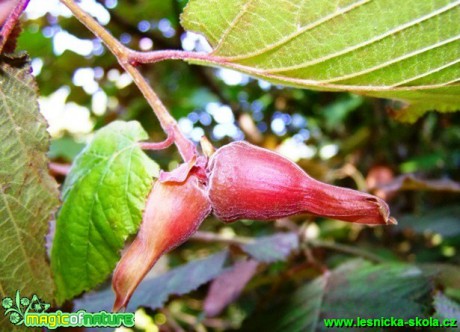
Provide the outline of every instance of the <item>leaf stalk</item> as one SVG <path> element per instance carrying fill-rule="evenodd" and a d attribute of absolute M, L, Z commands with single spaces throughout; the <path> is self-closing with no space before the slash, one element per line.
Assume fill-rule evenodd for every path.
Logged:
<path fill-rule="evenodd" d="M 195 154 L 195 148 L 192 142 L 186 138 L 180 130 L 176 120 L 170 114 L 156 93 L 133 63 L 139 62 L 140 57 L 138 53 L 124 46 L 91 16 L 80 8 L 73 0 L 61 0 L 62 3 L 69 8 L 75 17 L 82 23 L 96 36 L 102 40 L 112 54 L 114 54 L 122 68 L 129 73 L 135 83 L 153 110 L 159 121 L 161 126 L 166 133 L 170 130 L 174 133 L 174 142 L 178 149 L 182 157 L 186 161 L 191 160 Z M 168 52 L 167 51 L 166 54 L 154 58 L 166 60 Z M 174 53 L 171 53 L 169 59 L 175 59 Z"/>

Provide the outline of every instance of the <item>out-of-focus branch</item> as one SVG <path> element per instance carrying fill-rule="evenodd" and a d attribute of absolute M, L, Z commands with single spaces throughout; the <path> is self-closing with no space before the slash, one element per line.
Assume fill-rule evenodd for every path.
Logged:
<path fill-rule="evenodd" d="M 345 253 L 348 254 L 361 257 L 374 262 L 379 263 L 384 262 L 384 259 L 378 256 L 368 252 L 355 247 L 328 241 L 318 240 L 313 240 L 309 239 L 306 243 L 314 247 L 319 247 Z"/>
<path fill-rule="evenodd" d="M 343 179 L 341 178 L 349 177 L 353 179 L 357 186 L 358 190 L 367 192 L 368 190 L 364 176 L 361 173 L 353 164 L 349 163 L 348 163 L 341 167 L 341 168 L 331 172 L 330 175 L 330 180 Z"/>
<path fill-rule="evenodd" d="M 166 39 L 160 37 L 153 33 L 146 32 L 142 32 L 138 30 L 137 26 L 131 23 L 124 18 L 115 11 L 113 10 L 109 10 L 111 18 L 111 22 L 125 32 L 129 33 L 129 34 L 137 36 L 141 38 L 146 37 L 152 40 L 155 48 L 162 49 L 179 49 L 179 44 L 173 43 Z M 104 0 L 95 0 L 102 5 L 104 5 Z"/>
<path fill-rule="evenodd" d="M 210 232 L 197 231 L 190 239 L 193 240 L 203 242 L 218 242 L 228 244 L 242 245 L 247 244 L 253 241 L 254 240 L 250 238 L 240 237 L 229 237 L 214 233 Z"/>
<path fill-rule="evenodd" d="M 69 164 L 63 164 L 54 162 L 50 162 L 48 166 L 50 172 L 55 175 L 60 175 L 67 176 L 70 171 L 71 167 L 71 165 Z"/>

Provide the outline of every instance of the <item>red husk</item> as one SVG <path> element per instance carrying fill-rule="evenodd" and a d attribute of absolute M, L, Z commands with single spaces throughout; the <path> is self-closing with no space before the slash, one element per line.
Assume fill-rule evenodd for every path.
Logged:
<path fill-rule="evenodd" d="M 271 151 L 257 147 L 245 142 L 235 142 L 222 147 L 211 156 L 205 172 L 205 157 L 191 158 L 188 163 L 170 173 L 163 173 L 155 184 L 148 198 L 140 230 L 135 240 L 127 250 L 118 264 L 113 277 L 113 288 L 116 294 L 113 310 L 117 311 L 126 306 L 134 290 L 161 255 L 182 243 L 194 233 L 204 219 L 212 210 L 219 219 L 230 222 L 240 219 L 269 220 L 297 214 L 306 213 L 357 223 L 374 225 L 397 223 L 390 215 L 388 205 L 380 198 L 358 191 L 334 186 L 320 182 L 312 178 L 293 162 Z M 208 181 L 207 187 L 202 183 Z"/>
<path fill-rule="evenodd" d="M 133 292 L 144 277 L 161 255 L 179 245 L 189 238 L 197 229 L 206 216 L 210 213 L 211 209 L 209 200 L 203 186 L 195 175 L 189 175 L 184 183 L 169 183 L 156 182 L 148 198 L 140 230 L 135 240 L 123 255 L 115 270 L 112 283 L 116 296 L 113 310 L 117 311 L 126 306 Z"/>
<path fill-rule="evenodd" d="M 223 221 L 231 222 L 241 219 L 269 220 L 298 214 L 307 213 L 352 222 L 375 225 L 396 223 L 394 219 L 390 217 L 388 205 L 381 199 L 375 196 L 354 190 L 334 186 L 320 182 L 312 178 L 293 162 L 271 151 L 257 147 L 245 142 L 235 142 L 220 148 L 211 158 L 208 166 L 209 178 L 209 195 L 212 205 L 214 214 Z"/>

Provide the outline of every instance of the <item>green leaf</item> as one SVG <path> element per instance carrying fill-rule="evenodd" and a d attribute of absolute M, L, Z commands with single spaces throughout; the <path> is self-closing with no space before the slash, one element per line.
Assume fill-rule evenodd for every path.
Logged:
<path fill-rule="evenodd" d="M 286 332 L 297 331 L 302 332 L 331 330 L 323 325 L 323 318 L 370 318 L 393 317 L 406 319 L 410 317 L 426 317 L 430 304 L 430 294 L 432 287 L 430 280 L 420 269 L 412 265 L 400 264 L 388 264 L 374 265 L 361 260 L 354 260 L 342 265 L 300 288 L 259 316 L 249 318 L 242 331 L 260 331 L 269 330 L 273 332 L 280 331 Z M 366 329 L 349 328 L 350 331 L 366 331 Z M 375 327 L 369 331 L 376 331 Z"/>
<path fill-rule="evenodd" d="M 416 265 L 427 274 L 434 276 L 435 283 L 445 290 L 451 288 L 460 290 L 460 278 L 457 277 L 460 275 L 460 267 L 456 265 L 451 264 L 437 263 L 425 263 L 421 264 Z"/>
<path fill-rule="evenodd" d="M 23 296 L 37 295 L 47 301 L 52 302 L 54 298 L 54 287 L 45 251 L 45 236 L 47 232 L 49 218 L 59 203 L 58 198 L 57 183 L 48 173 L 46 153 L 49 147 L 49 136 L 46 130 L 46 123 L 38 108 L 36 87 L 26 56 L 12 58 L 0 56 L 0 139 L 1 143 L 0 166 L 0 298 L 13 296 L 18 289 Z M 7 317 L 1 316 L 0 321 L 0 330 L 14 330 Z"/>
<path fill-rule="evenodd" d="M 413 215 L 405 215 L 398 219 L 399 225 L 401 229 L 408 228 L 413 230 L 417 233 L 422 234 L 428 232 L 439 234 L 446 238 L 456 237 L 460 235 L 460 206 L 454 205 L 456 206 L 449 206 L 423 211 L 420 213 Z"/>
<path fill-rule="evenodd" d="M 64 185 L 62 196 L 64 202 L 58 216 L 51 260 L 57 287 L 57 298 L 60 303 L 84 291 L 92 288 L 103 281 L 112 271 L 119 258 L 119 251 L 123 248 L 126 237 L 136 232 L 141 220 L 146 198 L 152 186 L 152 177 L 158 176 L 159 167 L 137 146 L 137 141 L 148 138 L 138 121 L 126 122 L 116 121 L 98 131 L 91 142 L 77 157 Z"/>
<path fill-rule="evenodd" d="M 228 251 L 225 250 L 203 259 L 193 261 L 171 270 L 163 275 L 153 278 L 144 279 L 134 293 L 127 308 L 127 311 L 134 311 L 140 306 L 144 306 L 153 309 L 161 308 L 171 294 L 180 295 L 188 293 L 215 278 L 226 271 L 226 264 L 228 257 Z M 115 297 L 112 288 L 95 293 L 86 295 L 80 300 L 75 300 L 75 309 L 85 309 L 90 311 L 111 310 Z"/>
<path fill-rule="evenodd" d="M 196 63 L 231 68 L 277 84 L 327 91 L 348 91 L 369 96 L 398 99 L 412 104 L 396 115 L 402 120 L 413 121 L 427 110 L 436 109 L 443 112 L 460 110 L 460 0 L 404 0 L 342 0 L 338 1 L 320 0 L 276 0 L 272 1 L 252 0 L 219 1 L 215 0 L 190 0 L 181 18 L 185 29 L 203 34 L 214 49 L 207 59 L 192 61 Z"/>

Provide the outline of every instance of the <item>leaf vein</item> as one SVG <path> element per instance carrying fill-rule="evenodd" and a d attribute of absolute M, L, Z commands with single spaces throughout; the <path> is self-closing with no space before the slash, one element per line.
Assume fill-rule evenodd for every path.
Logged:
<path fill-rule="evenodd" d="M 460 58 L 457 59 L 441 66 L 425 72 L 416 76 L 414 76 L 399 82 L 392 85 L 390 86 L 393 88 L 403 85 L 416 80 L 430 75 L 448 68 L 460 62 Z M 454 80 L 458 80 L 458 78 Z"/>
<path fill-rule="evenodd" d="M 241 18 L 246 13 L 249 6 L 254 0 L 246 0 L 246 1 L 242 7 L 242 10 L 235 17 L 231 23 L 223 33 L 220 39 L 213 52 L 213 53 L 217 52 L 220 47 L 221 47 L 225 40 L 225 39 L 231 31 L 237 24 Z"/>
<path fill-rule="evenodd" d="M 388 31 L 385 33 L 370 39 L 362 43 L 357 44 L 344 49 L 337 52 L 326 55 L 322 57 L 299 64 L 291 66 L 281 67 L 270 69 L 265 69 L 261 71 L 267 74 L 292 70 L 309 67 L 326 61 L 343 55 L 354 51 L 358 49 L 363 48 L 376 42 L 384 39 L 429 19 L 443 13 L 456 8 L 460 4 L 460 0 L 452 3 L 428 14 L 406 23 Z M 233 60 L 233 58 L 229 57 L 224 57 L 225 60 Z"/>
<path fill-rule="evenodd" d="M 335 82 L 355 77 L 370 73 L 407 59 L 427 52 L 437 48 L 448 44 L 460 40 L 460 35 L 450 38 L 421 49 L 405 54 L 404 55 L 382 63 L 376 66 L 350 74 L 339 77 L 335 77 L 331 79 L 325 80 L 320 80 L 317 82 L 324 83 L 328 83 Z"/>
<path fill-rule="evenodd" d="M 324 17 L 299 29 L 295 32 L 266 47 L 256 51 L 236 56 L 232 56 L 224 57 L 227 61 L 235 61 L 239 60 L 248 59 L 265 53 L 271 50 L 289 42 L 295 38 L 303 33 L 313 29 L 333 19 L 338 16 L 342 15 L 367 3 L 371 2 L 373 0 L 361 0 L 353 4 L 331 14 Z M 213 52 L 214 53 L 218 52 L 216 48 Z M 221 39 L 221 44 L 223 41 Z"/>

